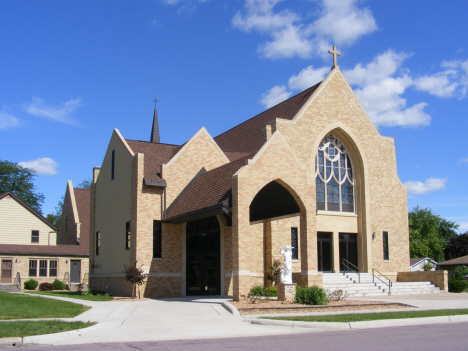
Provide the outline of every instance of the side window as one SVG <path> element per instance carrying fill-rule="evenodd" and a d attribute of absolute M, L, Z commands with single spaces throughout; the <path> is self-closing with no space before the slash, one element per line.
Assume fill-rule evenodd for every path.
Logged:
<path fill-rule="evenodd" d="M 36 277 L 37 275 L 37 260 L 30 260 L 29 263 L 29 276 L 32 277 Z"/>
<path fill-rule="evenodd" d="M 100 247 L 100 232 L 98 232 L 100 231 L 96 232 L 95 239 L 95 253 L 97 257 L 99 255 Z"/>
<path fill-rule="evenodd" d="M 125 239 L 126 243 L 126 250 L 129 250 L 130 248 L 130 243 L 131 237 L 130 226 L 131 222 L 129 221 L 130 222 L 126 222 L 126 235 Z"/>
<path fill-rule="evenodd" d="M 162 242 L 161 225 L 161 221 L 155 220 L 153 222 L 153 258 L 162 258 Z"/>
<path fill-rule="evenodd" d="M 39 243 L 39 231 L 37 230 L 32 230 L 31 239 L 31 243 Z"/>
<path fill-rule="evenodd" d="M 47 271 L 48 261 L 46 260 L 40 260 L 39 263 L 40 264 L 39 269 L 39 276 L 42 277 L 47 277 Z"/>
<path fill-rule="evenodd" d="M 49 276 L 52 277 L 57 277 L 57 261 L 55 260 L 51 260 L 49 263 Z"/>
<path fill-rule="evenodd" d="M 298 259 L 298 228 L 294 227 L 292 227 L 291 230 L 291 245 L 292 255 L 292 259 Z"/>
<path fill-rule="evenodd" d="M 383 256 L 384 260 L 388 261 L 389 259 L 389 247 L 388 236 L 388 232 L 384 231 L 383 234 Z"/>

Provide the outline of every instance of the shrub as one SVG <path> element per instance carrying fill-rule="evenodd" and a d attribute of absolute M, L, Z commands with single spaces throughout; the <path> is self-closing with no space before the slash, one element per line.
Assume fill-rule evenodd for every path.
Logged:
<path fill-rule="evenodd" d="M 82 291 L 81 295 L 84 296 L 111 296 L 110 294 L 104 291 L 96 289 L 97 290 L 94 290 Z"/>
<path fill-rule="evenodd" d="M 432 271 L 432 270 L 435 266 L 432 264 L 428 262 L 423 265 L 423 270 L 426 271 Z"/>
<path fill-rule="evenodd" d="M 50 283 L 44 282 L 39 285 L 39 289 L 37 290 L 42 291 L 53 291 L 54 289 L 54 287 L 52 283 Z"/>
<path fill-rule="evenodd" d="M 281 271 L 283 264 L 279 259 L 274 259 L 271 266 L 270 265 L 269 270 L 266 270 L 265 273 L 266 278 L 271 281 L 272 285 L 276 285 L 277 281 L 281 274 Z"/>
<path fill-rule="evenodd" d="M 53 289 L 56 290 L 66 290 L 66 284 L 62 282 L 57 279 L 55 279 L 52 284 L 53 285 Z"/>
<path fill-rule="evenodd" d="M 324 289 L 316 286 L 302 288 L 299 286 L 297 286 L 296 291 L 296 302 L 300 304 L 315 305 L 326 305 L 328 302 L 328 300 Z"/>
<path fill-rule="evenodd" d="M 339 301 L 343 300 L 346 296 L 346 294 L 342 289 L 338 289 L 338 290 L 331 291 L 327 290 L 326 291 L 328 301 Z"/>
<path fill-rule="evenodd" d="M 449 280 L 449 292 L 460 293 L 462 292 L 467 288 L 468 284 L 466 280 L 461 280 L 451 277 Z"/>
<path fill-rule="evenodd" d="M 33 279 L 30 279 L 24 282 L 24 289 L 27 290 L 35 290 L 37 288 L 38 284 L 38 282 L 37 281 Z"/>
<path fill-rule="evenodd" d="M 249 296 L 259 296 L 273 297 L 278 296 L 278 293 L 277 286 L 273 286 L 265 287 L 260 285 L 256 285 L 250 289 L 250 293 Z"/>
<path fill-rule="evenodd" d="M 148 276 L 141 267 L 137 269 L 136 263 L 137 265 L 137 261 L 136 261 L 134 266 L 128 266 L 124 265 L 124 269 L 123 272 L 125 275 L 125 279 L 133 285 L 132 293 L 132 297 L 134 297 L 136 286 L 138 289 L 138 298 L 140 298 L 140 286 L 144 284 L 145 280 Z"/>
<path fill-rule="evenodd" d="M 451 278 L 453 278 L 459 280 L 465 280 L 465 276 L 468 275 L 468 267 L 466 266 L 459 266 L 455 268 L 454 268 L 452 272 Z"/>

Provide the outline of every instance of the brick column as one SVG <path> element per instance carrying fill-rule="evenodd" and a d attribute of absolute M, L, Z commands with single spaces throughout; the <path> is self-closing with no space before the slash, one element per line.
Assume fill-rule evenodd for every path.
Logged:
<path fill-rule="evenodd" d="M 340 265 L 339 246 L 339 232 L 333 232 L 332 235 L 332 256 L 333 260 L 332 267 L 334 273 L 339 273 L 340 271 Z"/>
<path fill-rule="evenodd" d="M 300 220 L 300 240 L 301 274 L 301 286 L 310 286 L 317 283 L 318 268 L 317 255 L 317 238 L 315 218 L 314 214 L 309 215 L 307 211 L 301 209 Z"/>

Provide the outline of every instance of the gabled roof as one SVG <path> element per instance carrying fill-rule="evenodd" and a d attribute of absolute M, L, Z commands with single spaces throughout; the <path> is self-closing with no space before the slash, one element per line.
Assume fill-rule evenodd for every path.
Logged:
<path fill-rule="evenodd" d="M 249 155 L 227 164 L 211 170 L 203 174 L 198 178 L 183 192 L 181 198 L 174 200 L 175 204 L 168 213 L 166 220 L 170 221 L 185 215 L 205 209 L 211 209 L 217 206 L 221 207 L 224 201 L 231 197 L 232 181 L 232 177 L 241 167 L 245 165 L 249 157 L 253 155 Z"/>
<path fill-rule="evenodd" d="M 228 155 L 230 151 L 234 157 L 234 152 L 246 154 L 256 153 L 260 149 L 263 144 L 262 139 L 262 129 L 266 126 L 268 122 L 272 121 L 277 118 L 292 120 L 297 113 L 321 83 L 318 83 L 312 87 L 269 109 L 231 129 L 217 136 L 214 139 L 222 150 Z M 236 158 L 227 156 L 231 160 Z"/>
<path fill-rule="evenodd" d="M 89 254 L 89 237 L 90 215 L 90 189 L 73 188 L 80 222 L 80 243 L 79 245 L 82 250 L 78 250 L 76 253 Z"/>
<path fill-rule="evenodd" d="M 410 258 L 410 267 L 412 267 L 417 264 L 423 261 L 429 261 L 433 264 L 437 264 L 437 262 L 427 257 L 425 258 Z"/>
<path fill-rule="evenodd" d="M 132 150 L 136 153 L 141 153 L 145 155 L 144 160 L 144 178 L 148 180 L 155 180 L 157 181 L 161 179 L 159 175 L 158 175 L 161 171 L 161 165 L 166 163 L 170 161 L 173 156 L 179 151 L 182 146 L 149 142 L 125 139 L 128 144 Z"/>
<path fill-rule="evenodd" d="M 89 247 L 84 247 L 80 245 L 56 245 L 52 246 L 44 245 L 29 245 L 7 244 L 0 244 L 0 254 L 15 255 L 26 255 L 49 256 L 61 256 L 84 257 L 89 257 Z"/>
<path fill-rule="evenodd" d="M 52 229 L 55 231 L 58 231 L 58 228 L 56 227 L 38 212 L 32 208 L 24 202 L 12 192 L 10 191 L 0 195 L 0 200 L 1 200 L 9 196 L 15 200 L 16 201 L 40 220 L 42 221 Z"/>
<path fill-rule="evenodd" d="M 460 257 L 450 260 L 439 263 L 439 267 L 441 265 L 468 265 L 468 255 Z"/>

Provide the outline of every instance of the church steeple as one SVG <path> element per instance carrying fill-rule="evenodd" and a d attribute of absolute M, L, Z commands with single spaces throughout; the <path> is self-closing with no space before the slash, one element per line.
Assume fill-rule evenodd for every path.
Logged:
<path fill-rule="evenodd" d="M 155 98 L 153 101 L 155 102 L 154 114 L 153 118 L 153 122 L 150 141 L 156 143 L 160 143 L 159 127 L 158 120 L 157 109 L 156 105 L 159 101 Z"/>

